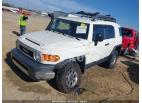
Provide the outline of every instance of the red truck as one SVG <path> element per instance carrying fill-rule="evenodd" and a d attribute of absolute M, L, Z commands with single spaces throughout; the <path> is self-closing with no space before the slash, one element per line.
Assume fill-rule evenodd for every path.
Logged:
<path fill-rule="evenodd" d="M 124 27 L 121 27 L 121 34 L 123 38 L 122 39 L 122 46 L 121 50 L 123 55 L 125 55 L 129 54 L 133 56 L 137 55 L 139 47 L 139 34 L 136 30 Z"/>

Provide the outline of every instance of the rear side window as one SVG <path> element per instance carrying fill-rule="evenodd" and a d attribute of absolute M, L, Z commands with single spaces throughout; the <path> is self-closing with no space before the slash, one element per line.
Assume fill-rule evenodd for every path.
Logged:
<path fill-rule="evenodd" d="M 104 38 L 107 39 L 114 38 L 115 37 L 114 33 L 115 35 L 114 28 L 115 27 L 108 25 L 106 25 L 105 33 Z"/>
<path fill-rule="evenodd" d="M 93 40 L 97 40 L 95 38 L 97 37 L 95 36 L 99 34 L 104 35 L 104 39 L 110 39 L 115 37 L 114 27 L 110 25 L 94 25 L 93 32 Z"/>
<path fill-rule="evenodd" d="M 120 26 L 119 31 L 121 37 L 122 35 L 122 28 Z"/>

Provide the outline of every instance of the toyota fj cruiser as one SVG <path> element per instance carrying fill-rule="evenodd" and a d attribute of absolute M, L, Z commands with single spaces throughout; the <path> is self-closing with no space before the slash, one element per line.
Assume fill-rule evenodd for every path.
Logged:
<path fill-rule="evenodd" d="M 85 71 L 85 69 L 96 64 L 102 64 L 109 68 L 113 68 L 116 62 L 118 56 L 121 49 L 122 38 L 119 30 L 120 26 L 116 23 L 116 19 L 108 15 L 102 15 L 98 13 L 91 13 L 79 12 L 75 14 L 69 14 L 65 16 L 62 16 L 52 19 L 46 31 L 42 31 L 25 34 L 17 39 L 16 43 L 16 47 L 11 52 L 11 58 L 14 64 L 22 71 L 27 75 L 33 79 L 38 80 L 47 80 L 55 78 L 56 80 L 56 84 L 59 90 L 66 93 L 72 91 L 75 87 L 80 85 L 82 75 Z"/>

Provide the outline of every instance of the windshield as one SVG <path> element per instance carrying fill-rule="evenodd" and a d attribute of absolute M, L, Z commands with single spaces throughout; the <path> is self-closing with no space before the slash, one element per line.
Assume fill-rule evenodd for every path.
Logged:
<path fill-rule="evenodd" d="M 88 35 L 89 28 L 89 24 L 85 23 L 84 23 L 73 21 L 62 19 L 57 18 L 57 19 L 54 20 L 50 28 L 50 30 L 56 31 L 60 33 L 64 34 L 78 38 L 87 39 Z"/>

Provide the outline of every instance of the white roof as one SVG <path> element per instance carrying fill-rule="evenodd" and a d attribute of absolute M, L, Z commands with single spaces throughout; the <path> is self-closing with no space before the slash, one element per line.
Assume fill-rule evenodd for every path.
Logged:
<path fill-rule="evenodd" d="M 59 17 L 59 18 L 68 20 L 73 21 L 75 21 L 87 23 L 91 23 L 92 22 L 89 18 L 79 17 Z"/>

